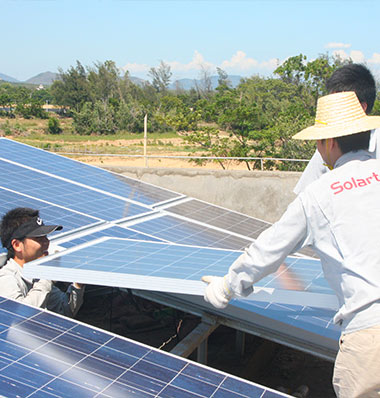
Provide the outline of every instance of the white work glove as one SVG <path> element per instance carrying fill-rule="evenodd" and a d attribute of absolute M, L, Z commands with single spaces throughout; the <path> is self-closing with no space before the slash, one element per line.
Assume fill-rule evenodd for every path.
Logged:
<path fill-rule="evenodd" d="M 213 305 L 214 307 L 222 309 L 226 307 L 233 296 L 233 293 L 231 292 L 227 278 L 227 274 L 223 277 L 211 276 L 203 276 L 202 281 L 207 283 L 208 285 L 205 290 L 204 297 L 205 301 Z"/>

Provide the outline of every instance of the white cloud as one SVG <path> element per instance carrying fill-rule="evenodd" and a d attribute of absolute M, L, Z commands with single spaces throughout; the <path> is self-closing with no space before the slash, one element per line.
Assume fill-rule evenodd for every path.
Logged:
<path fill-rule="evenodd" d="M 265 69 L 271 70 L 275 70 L 282 62 L 277 58 L 272 58 L 272 59 L 260 63 L 260 66 Z"/>
<path fill-rule="evenodd" d="M 121 68 L 121 69 L 125 71 L 125 72 L 128 71 L 131 73 L 144 73 L 148 72 L 150 68 L 148 65 L 144 64 L 131 63 L 127 63 L 126 65 Z"/>
<path fill-rule="evenodd" d="M 248 75 L 259 72 L 268 73 L 266 72 L 272 73 L 281 63 L 280 59 L 274 58 L 263 61 L 259 61 L 250 57 L 245 52 L 239 50 L 230 57 L 232 58 L 223 61 L 219 64 L 215 64 L 205 59 L 203 55 L 197 51 L 194 52 L 193 57 L 189 63 L 182 63 L 178 61 L 172 61 L 164 60 L 165 63 L 170 66 L 171 70 L 174 74 L 173 78 L 186 77 L 196 77 L 201 70 L 208 70 L 212 74 L 216 74 L 216 67 L 219 66 L 227 72 Z M 129 62 L 120 69 L 131 72 L 129 74 L 140 76 L 144 75 L 146 77 L 151 67 L 157 67 L 158 65 L 152 65 L 133 63 Z"/>
<path fill-rule="evenodd" d="M 341 58 L 343 60 L 345 60 L 349 58 L 349 55 L 343 50 L 336 50 L 334 51 L 333 52 L 333 56 Z"/>
<path fill-rule="evenodd" d="M 203 68 L 209 68 L 211 69 L 216 67 L 211 63 L 205 60 L 202 54 L 195 50 L 193 58 L 189 63 L 185 64 L 175 61 L 169 61 L 164 63 L 166 63 L 170 66 L 172 71 L 177 72 L 198 71 L 202 69 Z"/>
<path fill-rule="evenodd" d="M 380 64 L 380 53 L 373 53 L 372 58 L 368 59 L 368 63 L 373 64 Z"/>
<path fill-rule="evenodd" d="M 253 58 L 248 57 L 246 53 L 240 50 L 239 50 L 228 60 L 226 60 L 221 63 L 221 68 L 227 71 L 233 71 L 236 73 L 242 72 L 245 73 L 254 73 L 260 71 L 258 70 L 264 71 L 263 70 L 271 72 L 278 67 L 281 63 L 280 59 L 274 58 L 264 61 L 259 61 Z"/>
<path fill-rule="evenodd" d="M 351 46 L 351 44 L 345 43 L 331 42 L 327 44 L 326 43 L 325 48 L 350 48 Z"/>
<path fill-rule="evenodd" d="M 356 63 L 361 63 L 365 62 L 365 57 L 362 51 L 354 50 L 353 49 L 350 53 L 350 56 L 352 60 Z"/>
<path fill-rule="evenodd" d="M 258 61 L 252 58 L 247 57 L 246 53 L 242 52 L 244 51 L 239 50 L 232 56 L 230 60 L 227 60 L 223 61 L 221 65 L 222 69 L 228 69 L 247 70 L 258 66 L 259 65 Z"/>
<path fill-rule="evenodd" d="M 343 60 L 345 60 L 349 58 L 351 58 L 353 62 L 358 63 L 363 63 L 365 60 L 364 53 L 358 50 L 353 50 L 348 53 L 346 51 L 342 50 L 337 50 L 333 52 L 333 54 L 334 56 L 339 57 Z"/>

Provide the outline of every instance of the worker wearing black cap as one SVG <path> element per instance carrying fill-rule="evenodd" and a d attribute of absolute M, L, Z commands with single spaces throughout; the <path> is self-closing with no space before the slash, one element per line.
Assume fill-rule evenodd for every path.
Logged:
<path fill-rule="evenodd" d="M 49 280 L 28 280 L 22 274 L 23 265 L 28 262 L 35 260 L 48 254 L 49 242 L 47 235 L 55 231 L 63 229 L 61 225 L 45 225 L 39 215 L 39 211 L 28 208 L 15 208 L 4 215 L 1 221 L 1 242 L 8 252 L 6 264 L 0 270 L 0 296 L 9 298 L 41 308 L 46 308 L 52 311 L 71 317 L 75 316 L 83 301 L 84 287 L 78 284 L 74 283 L 69 286 L 66 292 L 62 291 Z"/>

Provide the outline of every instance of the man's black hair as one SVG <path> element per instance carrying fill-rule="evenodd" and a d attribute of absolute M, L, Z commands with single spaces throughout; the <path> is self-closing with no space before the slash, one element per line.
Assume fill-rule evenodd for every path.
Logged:
<path fill-rule="evenodd" d="M 16 208 L 9 211 L 4 215 L 1 221 L 0 231 L 1 235 L 1 241 L 3 246 L 8 250 L 8 254 L 7 259 L 14 258 L 15 255 L 14 250 L 12 245 L 9 241 L 12 236 L 13 232 L 21 225 L 30 220 L 31 218 L 39 216 L 39 211 L 29 208 L 23 208 L 19 207 L 21 208 Z"/>
<path fill-rule="evenodd" d="M 343 66 L 335 71 L 327 81 L 326 83 L 326 87 L 329 93 L 333 93 L 349 91 L 354 91 L 361 103 L 366 103 L 367 105 L 366 113 L 369 114 L 372 110 L 376 97 L 376 84 L 373 76 L 367 67 L 362 64 L 351 63 Z"/>
<path fill-rule="evenodd" d="M 351 151 L 357 151 L 363 149 L 368 151 L 370 136 L 370 131 L 363 132 L 335 138 L 342 153 L 343 154 L 347 153 Z"/>

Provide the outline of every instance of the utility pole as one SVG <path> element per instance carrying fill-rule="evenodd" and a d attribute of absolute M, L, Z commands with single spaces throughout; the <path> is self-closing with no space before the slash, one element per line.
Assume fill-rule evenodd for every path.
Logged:
<path fill-rule="evenodd" d="M 144 151 L 145 167 L 148 167 L 147 149 L 147 114 L 145 114 L 144 119 Z"/>

